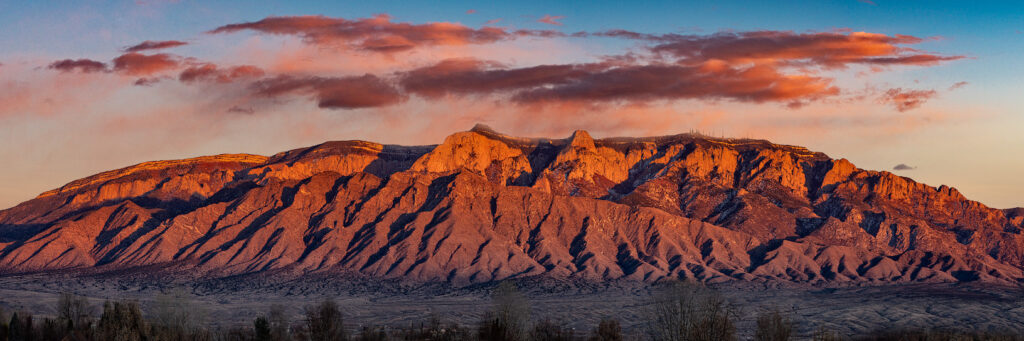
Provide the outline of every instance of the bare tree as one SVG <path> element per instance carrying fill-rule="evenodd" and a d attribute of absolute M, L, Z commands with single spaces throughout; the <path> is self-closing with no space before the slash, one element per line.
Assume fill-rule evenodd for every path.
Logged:
<path fill-rule="evenodd" d="M 342 314 L 336 302 L 332 299 L 328 299 L 315 306 L 306 308 L 306 326 L 308 329 L 310 340 L 315 341 L 326 341 L 347 340 L 344 328 Z"/>
<path fill-rule="evenodd" d="M 122 302 L 117 301 L 113 302 L 108 301 L 104 305 L 103 312 L 97 325 L 96 335 L 99 340 L 115 340 L 136 341 L 146 339 L 146 331 L 148 328 L 137 303 L 128 301 Z"/>
<path fill-rule="evenodd" d="M 481 323 L 478 336 L 483 340 L 504 341 L 519 341 L 526 340 L 528 335 L 527 330 L 530 319 L 530 309 L 528 300 L 520 293 L 516 285 L 509 281 L 503 281 L 492 293 L 492 309 Z"/>
<path fill-rule="evenodd" d="M 788 316 L 784 316 L 777 308 L 763 311 L 758 315 L 756 325 L 757 327 L 755 335 L 755 340 L 760 341 L 787 341 L 791 339 L 794 328 L 794 324 Z"/>
<path fill-rule="evenodd" d="M 197 330 L 202 327 L 202 323 L 204 316 L 202 309 L 193 303 L 190 295 L 183 287 L 178 287 L 157 296 L 153 305 L 153 320 L 154 324 L 164 329 L 185 332 L 192 332 Z"/>
<path fill-rule="evenodd" d="M 704 341 L 731 340 L 735 339 L 735 328 L 731 320 L 735 314 L 732 309 L 721 295 L 715 291 L 697 284 L 676 282 L 663 286 L 649 307 L 648 316 L 648 333 L 650 338 L 654 340 L 677 341 Z"/>
<path fill-rule="evenodd" d="M 91 308 L 86 298 L 65 292 L 61 294 L 58 300 L 56 309 L 57 311 L 57 321 L 65 325 L 67 330 L 84 330 L 89 329 L 92 323 L 92 317 Z"/>
<path fill-rule="evenodd" d="M 270 339 L 274 341 L 283 341 L 288 339 L 289 335 L 289 321 L 285 312 L 285 307 L 279 304 L 275 304 L 270 307 L 267 317 L 270 329 Z"/>

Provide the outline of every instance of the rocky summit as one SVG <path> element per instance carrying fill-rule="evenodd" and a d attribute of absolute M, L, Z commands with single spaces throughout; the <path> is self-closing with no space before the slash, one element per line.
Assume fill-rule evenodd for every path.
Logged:
<path fill-rule="evenodd" d="M 859 169 L 848 161 L 794 146 L 779 145 L 761 140 L 714 138 L 692 133 L 659 137 L 595 139 L 581 130 L 564 139 L 533 139 L 508 136 L 481 126 L 447 137 L 440 145 L 407 147 L 360 141 L 336 141 L 272 155 L 216 155 L 182 160 L 149 162 L 80 179 L 0 213 L 0 274 L 72 271 L 117 275 L 134 271 L 211 278 L 264 273 L 299 277 L 313 274 L 445 283 L 459 286 L 525 276 L 583 281 L 689 279 L 707 282 L 770 281 L 821 284 L 868 284 L 975 281 L 1011 284 L 1024 280 L 1024 209 L 999 210 L 968 199 L 949 186 L 932 187 L 888 172 Z"/>

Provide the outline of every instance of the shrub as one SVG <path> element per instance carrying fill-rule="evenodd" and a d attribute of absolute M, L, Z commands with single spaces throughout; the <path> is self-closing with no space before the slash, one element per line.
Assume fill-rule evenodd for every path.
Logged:
<path fill-rule="evenodd" d="M 563 326 L 548 319 L 545 319 L 535 325 L 530 334 L 530 340 L 535 341 L 568 341 L 573 340 L 574 336 L 573 330 L 563 327 Z"/>
<path fill-rule="evenodd" d="M 828 330 L 821 326 L 812 336 L 813 341 L 840 341 L 844 339 L 837 333 L 833 331 Z"/>
<path fill-rule="evenodd" d="M 356 340 L 361 341 L 385 341 L 389 339 L 387 333 L 385 329 L 381 327 L 369 326 L 364 326 Z"/>
<path fill-rule="evenodd" d="M 260 316 L 262 317 L 257 317 L 254 321 L 253 334 L 256 341 L 272 341 L 270 322 L 266 317 Z"/>
<path fill-rule="evenodd" d="M 623 339 L 619 322 L 613 319 L 602 319 L 590 338 L 591 341 L 622 341 Z"/>

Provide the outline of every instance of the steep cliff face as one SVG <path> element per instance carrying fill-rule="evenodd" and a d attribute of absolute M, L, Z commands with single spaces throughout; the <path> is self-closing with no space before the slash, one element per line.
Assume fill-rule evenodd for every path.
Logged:
<path fill-rule="evenodd" d="M 277 270 L 297 276 L 312 272 L 358 273 L 374 277 L 469 284 L 520 276 L 545 276 L 591 280 L 689 278 L 706 281 L 771 280 L 806 282 L 888 282 L 978 280 L 1013 283 L 1022 280 L 1022 210 L 996 210 L 966 199 L 951 187 L 933 188 L 887 172 L 862 171 L 844 159 L 835 160 L 800 147 L 777 145 L 761 140 L 719 139 L 687 134 L 661 137 L 595 139 L 582 130 L 565 139 L 526 139 L 502 135 L 482 126 L 453 135 L 437 146 L 405 147 L 358 141 L 331 142 L 266 157 L 250 155 L 228 155 L 146 163 L 78 180 L 0 213 L 0 271 L 7 273 L 72 269 L 106 272 L 141 267 L 170 271 L 187 266 L 193 275 L 214 277 Z"/>

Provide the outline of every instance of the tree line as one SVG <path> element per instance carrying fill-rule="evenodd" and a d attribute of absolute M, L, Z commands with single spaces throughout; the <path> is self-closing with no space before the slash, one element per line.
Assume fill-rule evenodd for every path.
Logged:
<path fill-rule="evenodd" d="M 727 302 L 718 292 L 698 284 L 676 283 L 664 286 L 646 307 L 644 323 L 639 334 L 625 335 L 618 321 L 611 317 L 602 320 L 590 330 L 578 331 L 552 319 L 532 320 L 529 301 L 512 282 L 503 282 L 493 291 L 491 309 L 472 327 L 444 322 L 435 317 L 416 327 L 365 326 L 354 330 L 345 329 L 343 308 L 331 298 L 305 307 L 301 319 L 291 321 L 282 305 L 271 305 L 265 314 L 255 317 L 250 325 L 213 330 L 204 323 L 208 317 L 198 308 L 190 304 L 182 291 L 176 291 L 157 297 L 150 313 L 145 316 L 137 301 L 125 300 L 104 302 L 98 318 L 86 298 L 68 293 L 60 294 L 55 309 L 57 315 L 50 317 L 37 317 L 24 312 L 7 313 L 0 309 L 0 341 L 100 340 L 149 341 L 210 340 L 241 341 L 428 340 L 449 341 L 462 340 L 507 341 L 617 341 L 637 339 L 675 341 L 704 341 L 737 340 L 737 330 L 734 323 L 739 311 Z M 851 338 L 855 340 L 1024 340 L 1016 335 L 1001 335 L 940 331 L 883 331 Z M 763 309 L 758 313 L 752 336 L 757 341 L 783 341 L 796 339 L 795 323 L 789 315 L 777 309 Z M 820 328 L 812 335 L 802 337 L 818 341 L 845 340 L 839 334 Z"/>

